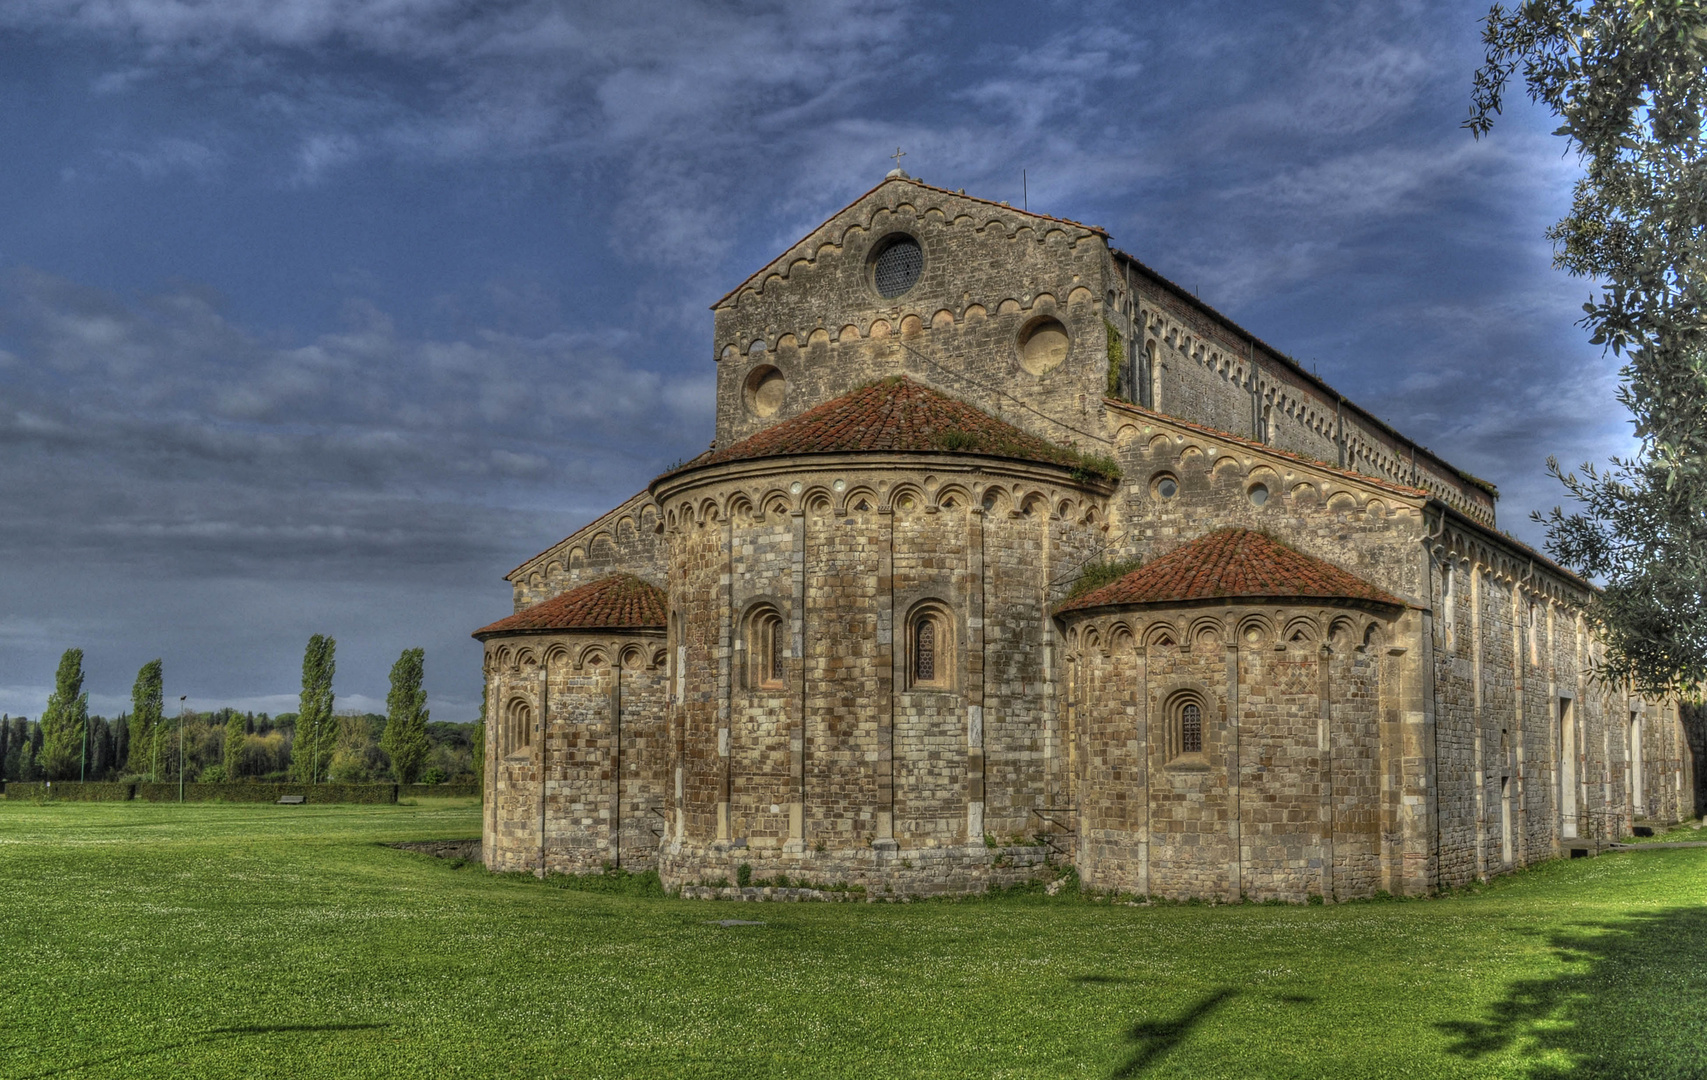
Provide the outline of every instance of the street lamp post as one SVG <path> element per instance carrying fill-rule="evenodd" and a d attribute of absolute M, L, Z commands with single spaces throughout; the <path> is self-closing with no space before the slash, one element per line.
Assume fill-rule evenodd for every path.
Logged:
<path fill-rule="evenodd" d="M 180 804 L 184 802 L 184 712 L 187 695 L 181 695 L 180 700 L 179 732 L 180 736 L 179 745 L 180 756 L 179 767 L 179 800 Z"/>

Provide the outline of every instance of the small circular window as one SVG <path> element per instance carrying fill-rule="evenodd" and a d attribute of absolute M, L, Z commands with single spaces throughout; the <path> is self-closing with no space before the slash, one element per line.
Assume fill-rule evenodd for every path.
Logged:
<path fill-rule="evenodd" d="M 1069 351 L 1070 337 L 1065 327 L 1056 318 L 1044 317 L 1029 324 L 1022 330 L 1017 343 L 1021 366 L 1028 372 L 1035 375 L 1043 375 L 1057 367 L 1064 361 Z"/>
<path fill-rule="evenodd" d="M 785 377 L 775 366 L 761 365 L 753 370 L 746 381 L 745 398 L 748 409 L 757 416 L 768 417 L 777 412 L 783 401 L 787 386 Z"/>
<path fill-rule="evenodd" d="M 1248 491 L 1248 496 L 1252 504 L 1259 507 L 1265 504 L 1269 497 L 1269 489 L 1263 484 L 1259 483 L 1252 486 Z"/>
<path fill-rule="evenodd" d="M 1164 501 L 1173 499 L 1178 494 L 1178 480 L 1170 474 L 1161 474 L 1152 481 L 1152 490 L 1156 498 Z"/>
<path fill-rule="evenodd" d="M 910 290 L 919 280 L 923 267 L 923 251 L 917 240 L 909 235 L 902 234 L 887 239 L 880 248 L 873 264 L 874 283 L 879 295 L 886 299 L 896 298 Z"/>

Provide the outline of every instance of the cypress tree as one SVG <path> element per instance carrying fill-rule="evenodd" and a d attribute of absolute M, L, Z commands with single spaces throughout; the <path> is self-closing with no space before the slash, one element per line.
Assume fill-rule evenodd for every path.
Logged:
<path fill-rule="evenodd" d="M 39 762 L 48 779 L 66 779 L 78 776 L 82 760 L 87 721 L 87 694 L 83 693 L 82 649 L 67 649 L 62 655 L 56 675 L 56 687 L 41 717 L 42 741 Z"/>
<path fill-rule="evenodd" d="M 399 783 L 414 783 L 431 748 L 426 733 L 429 711 L 426 707 L 427 696 L 422 686 L 424 670 L 424 648 L 405 649 L 391 671 L 387 705 L 387 722 L 380 745 L 390 758 L 393 775 Z"/>
<path fill-rule="evenodd" d="M 230 782 L 238 779 L 241 764 L 243 744 L 247 736 L 243 716 L 234 710 L 230 710 L 224 731 L 223 761 L 226 780 Z"/>
<path fill-rule="evenodd" d="M 291 772 L 299 782 L 317 782 L 329 768 L 338 733 L 338 726 L 334 717 L 333 679 L 335 671 L 335 639 L 315 633 L 309 640 L 304 653 L 302 682 L 292 755 Z"/>
<path fill-rule="evenodd" d="M 10 748 L 10 738 L 11 726 L 9 714 L 0 714 L 0 783 L 9 778 L 8 765 L 8 752 Z"/>
<path fill-rule="evenodd" d="M 115 776 L 126 771 L 129 758 L 129 719 L 127 714 L 121 713 L 113 723 L 113 747 L 112 766 Z"/>
<path fill-rule="evenodd" d="M 5 766 L 5 774 L 9 779 L 20 780 L 27 779 L 22 770 L 22 760 L 29 743 L 29 725 L 26 717 L 11 718 L 11 733 Z"/>
<path fill-rule="evenodd" d="M 37 749 L 35 741 L 32 737 L 23 742 L 20 752 L 17 769 L 17 779 L 26 782 L 38 779 L 36 763 Z"/>
<path fill-rule="evenodd" d="M 157 780 L 157 754 L 163 726 L 163 668 L 161 659 L 155 659 L 142 666 L 133 685 L 132 699 L 133 705 L 127 771 L 139 775 L 148 775 L 151 780 Z"/>

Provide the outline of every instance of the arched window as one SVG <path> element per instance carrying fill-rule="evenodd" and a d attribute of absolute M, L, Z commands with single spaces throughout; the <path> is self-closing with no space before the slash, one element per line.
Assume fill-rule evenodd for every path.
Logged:
<path fill-rule="evenodd" d="M 956 667 L 954 653 L 954 628 L 946 609 L 935 603 L 927 603 L 920 606 L 909 619 L 908 634 L 908 685 L 922 689 L 949 689 L 953 687 Z"/>
<path fill-rule="evenodd" d="M 785 631 L 781 614 L 773 607 L 765 605 L 754 610 L 749 618 L 747 640 L 747 685 L 750 690 L 781 690 L 784 686 Z"/>
<path fill-rule="evenodd" d="M 531 708 L 527 701 L 519 698 L 512 700 L 507 709 L 504 730 L 504 751 L 507 756 L 515 756 L 527 754 L 531 744 L 531 734 L 533 726 Z"/>
<path fill-rule="evenodd" d="M 915 651 L 915 680 L 921 682 L 934 682 L 936 678 L 936 624 L 934 620 L 923 620 L 920 625 L 916 636 Z"/>
<path fill-rule="evenodd" d="M 1201 758 L 1204 752 L 1204 704 L 1202 698 L 1194 691 L 1185 691 L 1175 695 L 1168 701 L 1165 715 L 1167 719 L 1167 751 L 1169 760 L 1185 759 L 1189 762 Z"/>
<path fill-rule="evenodd" d="M 1180 724 L 1180 749 L 1183 754 L 1197 754 L 1202 752 L 1202 722 L 1200 706 L 1194 702 L 1189 702 L 1182 705 Z"/>

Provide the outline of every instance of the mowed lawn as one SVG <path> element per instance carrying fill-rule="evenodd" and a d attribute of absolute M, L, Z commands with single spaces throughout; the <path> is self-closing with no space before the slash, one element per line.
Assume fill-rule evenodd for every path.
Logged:
<path fill-rule="evenodd" d="M 734 904 L 585 892 L 388 848 L 386 842 L 476 836 L 479 812 L 471 803 L 374 806 L 0 804 L 0 1077 L 1233 1077 L 1707 1077 L 1707 849 L 1653 851 L 1547 864 L 1475 894 L 1428 901 L 1311 906 L 1126 906 L 1036 895 L 908 904 Z M 762 920 L 763 926 L 718 926 L 722 919 Z"/>

